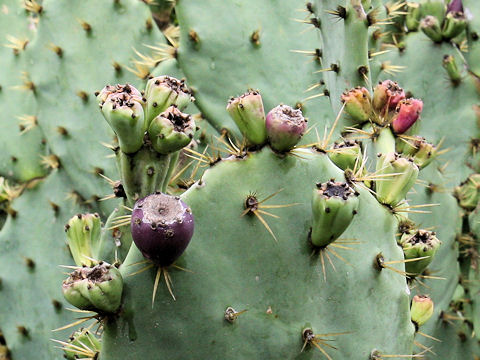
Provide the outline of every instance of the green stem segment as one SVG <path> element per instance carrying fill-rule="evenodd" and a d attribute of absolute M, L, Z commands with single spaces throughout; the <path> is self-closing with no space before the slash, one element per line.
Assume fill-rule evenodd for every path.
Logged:
<path fill-rule="evenodd" d="M 395 138 L 391 130 L 387 127 L 388 128 L 376 128 L 379 129 L 379 133 L 375 141 L 375 148 L 377 153 L 385 154 L 395 152 Z"/>
<path fill-rule="evenodd" d="M 127 198 L 127 203 L 132 206 L 137 199 L 157 191 L 161 191 L 168 182 L 167 176 L 169 175 L 169 169 L 172 154 L 162 155 L 145 146 L 133 155 L 126 154 L 120 151 L 117 154 L 122 176 L 122 182 Z"/>
<path fill-rule="evenodd" d="M 368 51 L 368 25 L 367 16 L 360 0 L 351 0 L 347 2 L 345 24 L 345 40 L 344 44 L 345 48 L 343 66 L 344 76 L 352 82 L 352 86 L 366 86 L 371 92 L 371 81 L 369 68 Z"/>
<path fill-rule="evenodd" d="M 161 191 L 164 193 L 166 193 L 167 188 L 175 170 L 178 163 L 179 155 L 180 155 L 180 151 L 179 151 L 169 154 L 170 158 L 169 167 L 167 171 L 165 179 L 162 186 Z"/>
<path fill-rule="evenodd" d="M 368 25 L 367 16 L 360 0 L 350 0 L 346 1 L 344 24 L 338 21 L 332 21 L 331 11 L 338 8 L 338 1 L 330 0 L 317 0 L 316 5 L 318 18 L 321 25 L 322 48 L 323 52 L 322 59 L 325 68 L 330 68 L 330 71 L 324 73 L 324 79 L 330 94 L 330 97 L 334 111 L 338 112 L 341 107 L 340 98 L 345 89 L 349 89 L 357 86 L 364 87 L 371 91 L 370 68 L 368 54 Z M 339 44 L 345 44 L 340 47 Z"/>

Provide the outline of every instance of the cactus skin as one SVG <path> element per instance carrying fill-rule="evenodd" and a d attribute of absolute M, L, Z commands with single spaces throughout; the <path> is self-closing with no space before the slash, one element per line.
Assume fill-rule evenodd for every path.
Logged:
<path fill-rule="evenodd" d="M 47 0 L 43 2 L 44 12 L 39 20 L 38 30 L 35 41 L 25 55 L 34 65 L 29 73 L 38 90 L 37 99 L 38 106 L 37 110 L 38 122 L 44 133 L 52 153 L 59 157 L 62 166 L 70 175 L 75 188 L 84 198 L 89 199 L 94 195 L 100 197 L 110 191 L 106 182 L 97 175 L 100 169 L 108 177 L 115 179 L 116 173 L 115 164 L 106 157 L 110 152 L 100 142 L 110 142 L 113 134 L 106 123 L 99 115 L 94 93 L 103 88 L 106 84 L 131 83 L 136 87 L 140 81 L 125 69 L 134 54 L 132 48 L 144 43 L 152 45 L 161 40 L 158 31 L 147 29 L 144 22 L 152 16 L 145 5 L 132 0 L 124 1 L 116 6 L 106 3 L 100 6 L 95 1 L 77 2 L 70 4 Z M 85 61 L 85 54 L 97 53 L 98 49 L 103 49 L 98 61 Z M 79 149 L 89 149 L 95 156 L 78 155 Z M 61 57 L 51 50 L 53 46 L 58 46 L 62 51 Z M 88 31 L 84 30 L 82 21 L 92 28 Z M 59 131 L 59 126 L 68 131 L 64 136 Z M 120 71 L 115 70 L 113 62 L 120 64 Z M 112 209 L 107 203 L 106 214 L 110 213 Z"/>
<path fill-rule="evenodd" d="M 29 49 L 36 33 L 28 23 L 32 22 L 18 0 L 9 0 L 2 3 L 2 11 L 0 11 L 0 32 L 1 36 L 0 59 L 1 78 L 0 83 L 0 106 L 4 121 L 0 121 L 0 174 L 22 182 L 47 175 L 47 171 L 41 162 L 41 156 L 48 154 L 46 144 L 42 143 L 44 136 L 42 129 L 35 122 L 37 102 L 35 95 L 32 91 L 20 88 L 27 79 L 31 69 L 26 59 L 26 53 Z M 13 45 L 8 39 L 14 38 L 21 41 L 19 51 L 6 46 Z M 22 119 L 35 120 L 29 125 L 24 123 Z M 23 130 L 19 129 L 19 125 L 24 126 Z M 18 51 L 17 56 L 12 51 Z M 19 143 L 26 144 L 18 147 Z M 25 45 L 24 41 L 29 41 Z"/>

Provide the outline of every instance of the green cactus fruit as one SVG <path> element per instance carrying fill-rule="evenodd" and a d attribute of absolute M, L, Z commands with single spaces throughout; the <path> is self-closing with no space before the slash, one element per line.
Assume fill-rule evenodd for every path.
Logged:
<path fill-rule="evenodd" d="M 376 174 L 383 176 L 375 181 L 376 189 L 376 195 L 379 202 L 394 207 L 398 205 L 405 197 L 408 192 L 414 184 L 418 176 L 419 170 L 417 165 L 410 159 L 408 159 L 396 153 L 391 152 L 386 154 L 379 154 L 376 167 Z M 392 176 L 384 176 L 389 174 Z"/>
<path fill-rule="evenodd" d="M 99 216 L 96 212 L 95 214 L 78 214 L 71 218 L 65 226 L 65 230 L 70 251 L 75 262 L 79 266 L 87 266 L 89 267 L 93 265 L 92 259 L 98 250 L 101 232 L 101 221 Z"/>
<path fill-rule="evenodd" d="M 84 267 L 74 270 L 67 279 L 63 282 L 62 289 L 65 299 L 76 307 L 82 310 L 90 310 L 102 313 L 114 313 L 120 306 L 123 288 L 123 280 L 121 275 L 116 267 L 103 262 L 91 267 Z"/>
<path fill-rule="evenodd" d="M 466 210 L 474 210 L 478 203 L 480 199 L 480 174 L 473 174 L 467 178 L 467 179 L 454 189 L 454 194 L 460 206 Z"/>
<path fill-rule="evenodd" d="M 307 121 L 303 116 L 301 109 L 294 109 L 287 105 L 279 105 L 271 110 L 266 117 L 266 128 L 270 145 L 275 150 L 279 152 L 286 152 L 292 149 L 301 139 L 307 128 Z"/>
<path fill-rule="evenodd" d="M 148 134 L 153 148 L 159 153 L 164 155 L 178 151 L 190 143 L 195 133 L 195 123 L 190 115 L 181 112 L 177 106 L 172 105 L 159 115 L 153 119 L 148 129 Z"/>
<path fill-rule="evenodd" d="M 411 260 L 426 257 L 417 261 L 410 261 L 405 263 L 405 268 L 408 275 L 412 277 L 420 275 L 432 261 L 435 254 L 441 244 L 440 240 L 436 237 L 434 232 L 423 230 L 410 230 L 402 235 L 399 241 L 400 246 L 402 246 L 406 260 Z"/>
<path fill-rule="evenodd" d="M 227 110 L 241 132 L 246 138 L 251 145 L 262 145 L 267 141 L 266 120 L 262 98 L 259 92 L 255 91 L 249 91 L 235 98 L 232 97 L 229 101 L 227 106 Z"/>
<path fill-rule="evenodd" d="M 460 34 L 465 30 L 467 25 L 467 21 L 464 12 L 449 12 L 446 16 L 444 22 L 442 30 L 442 34 L 444 39 L 449 40 L 454 38 Z"/>
<path fill-rule="evenodd" d="M 67 343 L 62 343 L 66 359 L 70 360 L 81 359 L 97 359 L 101 349 L 101 342 L 87 329 L 79 329 L 72 334 L 69 339 Z"/>
<path fill-rule="evenodd" d="M 118 91 L 109 93 L 110 90 L 104 88 L 98 97 L 103 115 L 116 134 L 118 138 L 120 148 L 125 154 L 134 153 L 140 149 L 143 143 L 144 125 L 144 111 L 143 109 L 144 103 L 141 97 L 136 94 L 140 93 L 132 86 L 127 84 L 125 85 L 117 85 Z M 105 101 L 102 99 L 107 95 Z"/>
<path fill-rule="evenodd" d="M 420 17 L 421 17 L 419 4 L 411 2 L 407 2 L 407 13 L 405 19 L 405 24 L 408 30 L 408 31 L 412 32 L 417 31 L 420 23 Z"/>
<path fill-rule="evenodd" d="M 356 167 L 359 168 L 362 154 L 360 143 L 356 140 L 351 140 L 347 139 L 339 143 L 334 143 L 333 147 L 328 153 L 330 160 L 336 165 L 343 170 L 347 170 L 348 169 L 352 170 Z"/>
<path fill-rule="evenodd" d="M 440 27 L 440 23 L 438 19 L 436 17 L 432 16 L 429 15 L 422 19 L 420 23 L 420 28 L 430 39 L 436 43 L 438 43 L 442 42 L 443 38 L 442 31 Z"/>
<path fill-rule="evenodd" d="M 346 92 L 341 95 L 341 100 L 344 104 L 345 110 L 351 117 L 355 122 L 362 123 L 367 121 L 371 118 L 372 112 L 372 108 L 371 97 L 369 92 L 366 88 L 362 87 L 357 87 Z"/>
<path fill-rule="evenodd" d="M 442 62 L 442 65 L 446 71 L 449 78 L 452 83 L 456 86 L 460 84 L 462 78 L 461 73 L 457 65 L 455 58 L 451 55 L 445 55 Z"/>
<path fill-rule="evenodd" d="M 425 168 L 428 165 L 434 160 L 437 154 L 437 147 L 434 145 L 426 141 L 425 138 L 418 136 L 411 136 L 413 137 L 401 138 L 397 138 L 396 143 L 396 151 L 403 154 L 405 156 L 412 158 L 415 164 L 421 169 Z"/>
<path fill-rule="evenodd" d="M 411 320 L 415 326 L 418 331 L 418 326 L 421 326 L 427 322 L 431 317 L 433 313 L 434 309 L 434 304 L 432 300 L 429 296 L 423 295 L 415 295 L 412 300 L 411 305 Z"/>
<path fill-rule="evenodd" d="M 185 109 L 190 102 L 194 101 L 190 91 L 186 85 L 184 80 L 180 80 L 166 75 L 164 76 L 153 77 L 148 80 L 145 91 L 146 106 L 145 127 L 148 128 L 153 119 L 163 112 L 172 105 L 176 105 L 180 111 L 181 110 Z"/>
<path fill-rule="evenodd" d="M 334 241 L 345 231 L 352 221 L 357 211 L 359 204 L 358 193 L 346 183 L 330 181 L 323 183 L 318 183 L 313 191 L 312 206 L 313 220 L 310 238 L 312 245 L 319 248 L 325 247 Z"/>

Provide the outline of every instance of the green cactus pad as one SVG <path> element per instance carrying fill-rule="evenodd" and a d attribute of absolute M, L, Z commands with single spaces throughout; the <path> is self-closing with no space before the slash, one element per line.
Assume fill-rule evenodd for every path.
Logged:
<path fill-rule="evenodd" d="M 200 359 L 215 356 L 234 358 L 310 358 L 321 353 L 309 348 L 302 355 L 302 329 L 312 326 L 317 333 L 352 332 L 335 338 L 336 351 L 327 350 L 336 359 L 349 359 L 360 356 L 366 358 L 375 347 L 389 354 L 410 354 L 413 329 L 409 316 L 409 305 L 405 279 L 392 271 L 377 269 L 373 264 L 379 252 L 388 259 L 401 259 L 403 255 L 395 243 L 396 219 L 365 190 L 361 190 L 359 213 L 342 237 L 360 241 L 353 251 L 338 251 L 351 266 L 333 257 L 336 272 L 328 264 L 324 282 L 319 256 L 312 257 L 307 238 L 311 220 L 311 188 L 317 182 L 335 178 L 341 181 L 343 174 L 329 160 L 327 156 L 305 150 L 301 158 L 292 156 L 280 157 L 265 149 L 260 153 L 248 155 L 247 159 L 222 161 L 204 174 L 201 184 L 191 188 L 182 198 L 192 209 L 196 224 L 194 236 L 188 249 L 176 264 L 190 271 L 169 268 L 177 301 L 172 299 L 164 284 L 160 282 L 153 310 L 151 298 L 156 269 L 129 276 L 146 265 L 132 265 L 144 259 L 134 246 L 121 268 L 125 281 L 124 311 L 119 319 L 106 325 L 101 357 L 106 360 L 122 356 L 126 359 L 159 357 Z M 264 209 L 281 217 L 275 220 L 263 215 L 277 238 L 278 243 L 254 214 L 241 216 L 247 196 L 255 193 L 260 201 L 283 189 L 263 204 L 299 204 L 281 209 Z M 224 320 L 227 307 L 232 307 L 238 311 L 247 310 L 231 324 Z M 366 223 L 373 217 L 378 225 L 375 229 Z M 375 303 L 376 312 L 371 312 L 371 303 Z M 395 334 L 396 342 L 391 342 L 391 334 Z M 264 177 L 275 172 L 275 177 Z"/>

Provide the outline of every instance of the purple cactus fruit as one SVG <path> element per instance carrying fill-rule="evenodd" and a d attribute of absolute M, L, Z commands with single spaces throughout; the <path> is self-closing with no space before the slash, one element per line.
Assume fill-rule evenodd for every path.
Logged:
<path fill-rule="evenodd" d="M 423 101 L 416 99 L 407 99 L 401 101 L 398 105 L 396 111 L 397 112 L 393 119 L 392 124 L 393 131 L 397 134 L 402 134 L 406 132 L 418 119 L 422 111 L 423 107 Z"/>
<path fill-rule="evenodd" d="M 167 267 L 174 263 L 180 255 L 184 252 L 190 241 L 194 230 L 194 219 L 190 208 L 178 197 L 157 192 L 140 199 L 136 202 L 133 210 L 131 221 L 131 231 L 133 240 L 138 248 L 145 257 L 161 267 Z"/>
<path fill-rule="evenodd" d="M 285 152 L 291 150 L 299 141 L 305 132 L 307 127 L 307 122 L 303 116 L 301 110 L 293 108 L 287 105 L 279 105 L 271 110 L 266 117 L 266 125 L 267 133 L 271 147 L 275 150 L 281 152 Z"/>
<path fill-rule="evenodd" d="M 447 13 L 462 12 L 463 14 L 464 10 L 462 0 L 452 0 L 448 6 L 447 9 Z"/>

